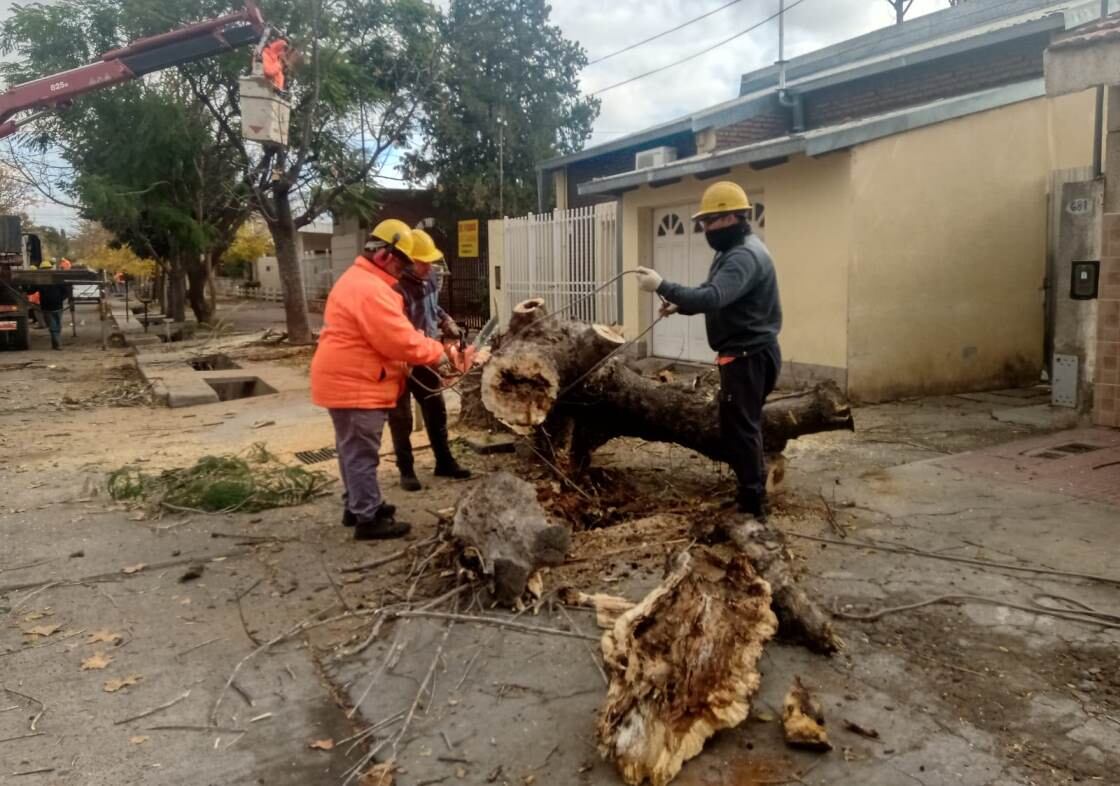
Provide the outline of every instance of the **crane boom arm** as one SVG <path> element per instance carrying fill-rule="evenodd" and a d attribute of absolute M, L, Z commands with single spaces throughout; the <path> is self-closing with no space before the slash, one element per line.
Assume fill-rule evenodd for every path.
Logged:
<path fill-rule="evenodd" d="M 126 47 L 106 53 L 98 62 L 15 86 L 0 95 L 0 139 L 16 133 L 22 124 L 14 117 L 25 111 L 54 109 L 72 102 L 77 97 L 169 68 L 201 60 L 256 43 L 264 34 L 267 28 L 256 0 L 245 0 L 245 6 L 241 11 L 218 18 L 189 25 L 167 33 L 139 40 Z"/>

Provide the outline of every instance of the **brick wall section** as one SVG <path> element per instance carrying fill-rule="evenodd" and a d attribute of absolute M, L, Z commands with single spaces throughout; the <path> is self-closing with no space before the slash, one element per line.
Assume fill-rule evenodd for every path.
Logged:
<path fill-rule="evenodd" d="M 961 95 L 1043 76 L 1043 52 L 1049 41 L 1048 33 L 1037 36 L 916 65 L 810 93 L 806 99 L 806 121 L 809 128 L 825 126 L 953 96 Z"/>
<path fill-rule="evenodd" d="M 1110 213 L 1103 217 L 1103 245 L 1104 255 L 1101 262 L 1099 300 L 1098 307 L 1096 381 L 1094 387 L 1094 423 L 1104 426 L 1120 427 L 1120 213 Z"/>
<path fill-rule="evenodd" d="M 789 133 L 788 124 L 788 114 L 780 109 L 776 109 L 772 111 L 716 130 L 716 151 L 734 148 L 783 136 Z"/>

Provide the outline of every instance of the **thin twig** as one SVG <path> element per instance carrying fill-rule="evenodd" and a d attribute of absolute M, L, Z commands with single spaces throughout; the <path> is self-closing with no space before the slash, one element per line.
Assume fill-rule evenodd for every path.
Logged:
<path fill-rule="evenodd" d="M 144 731 L 193 731 L 211 733 L 225 733 L 242 734 L 247 733 L 245 729 L 225 727 L 214 725 L 186 725 L 176 724 L 174 725 L 165 725 L 145 727 Z"/>
<path fill-rule="evenodd" d="M 1049 616 L 1069 621 L 1115 629 L 1120 629 L 1120 622 L 1110 622 L 1100 619 L 1079 616 L 1074 612 L 1064 612 L 1043 607 L 1018 604 L 998 599 L 964 594 L 948 594 L 915 603 L 883 608 L 867 614 L 855 614 L 833 609 L 831 613 L 838 618 L 864 622 L 876 621 L 887 615 L 913 610 L 933 605 L 946 603 L 950 604 L 975 603 L 999 606 L 1045 616 Z"/>
<path fill-rule="evenodd" d="M 885 552 L 977 566 L 1046 575 L 1067 577 L 1099 582 L 1120 587 L 1120 578 L 1012 564 L 986 560 L 957 557 L 906 547 L 892 547 L 861 541 L 846 541 L 789 532 L 789 536 L 800 539 L 852 548 L 868 549 Z"/>
<path fill-rule="evenodd" d="M 19 735 L 0 739 L 0 743 L 4 743 L 42 736 L 44 732 L 32 732 L 25 734 Z"/>
<path fill-rule="evenodd" d="M 166 703 L 134 716 L 129 717 L 118 721 L 114 721 L 114 725 L 121 725 L 145 718 L 170 708 L 187 699 L 192 691 L 188 690 L 177 697 Z"/>
<path fill-rule="evenodd" d="M 323 570 L 334 593 L 339 602 L 347 612 L 354 610 L 343 595 L 340 588 L 334 579 L 331 571 L 326 562 L 325 556 L 320 554 L 320 560 Z"/>
<path fill-rule="evenodd" d="M 251 632 L 245 619 L 242 599 L 254 590 L 265 579 L 259 578 L 244 591 L 235 596 L 238 609 L 239 617 L 243 630 L 248 639 L 256 646 L 260 646 L 262 642 Z"/>
<path fill-rule="evenodd" d="M 605 687 L 609 687 L 610 683 L 609 677 L 595 652 L 589 644 L 584 646 L 597 670 L 600 674 Z M 574 632 L 579 630 L 575 621 L 570 614 L 566 607 L 561 604 L 559 607 Z"/>
<path fill-rule="evenodd" d="M 20 600 L 16 602 L 8 612 L 8 616 L 13 616 L 29 601 L 40 594 L 49 590 L 57 586 L 63 582 L 56 580 L 44 585 L 25 596 Z"/>
<path fill-rule="evenodd" d="M 411 553 L 424 546 L 429 545 L 439 540 L 438 536 L 434 536 L 385 557 L 374 560 L 354 566 L 341 569 L 340 572 L 345 573 L 359 572 L 376 568 L 397 561 L 406 557 Z"/>
<path fill-rule="evenodd" d="M 237 663 L 215 701 L 210 714 L 211 723 L 216 724 L 218 711 L 222 702 L 232 683 L 246 663 L 263 652 L 305 630 L 308 625 L 318 617 L 333 609 L 336 604 L 332 605 L 311 615 L 291 628 L 259 646 L 243 658 Z"/>
<path fill-rule="evenodd" d="M 526 633 L 541 635 L 548 635 L 579 639 L 586 641 L 599 641 L 598 637 L 593 637 L 580 633 L 558 629 L 519 624 L 502 619 L 493 617 L 465 615 L 441 612 L 415 610 L 398 612 L 394 615 L 401 618 L 422 618 L 441 619 L 469 623 L 486 624 Z"/>
<path fill-rule="evenodd" d="M 37 731 L 36 725 L 45 712 L 47 708 L 46 704 L 40 700 L 34 697 L 16 690 L 4 686 L 0 686 L 0 690 L 15 695 L 33 702 L 40 706 L 40 710 L 32 719 L 30 725 L 30 731 Z"/>
<path fill-rule="evenodd" d="M 119 581 L 142 576 L 146 573 L 185 565 L 210 562 L 218 560 L 223 560 L 250 555 L 253 552 L 246 550 L 240 550 L 210 556 L 183 558 L 145 565 L 145 570 L 130 574 L 125 574 L 120 571 L 98 574 L 70 579 L 40 581 L 0 586 L 0 594 L 39 587 L 46 589 L 50 585 L 60 584 L 68 586 L 110 581 Z"/>
<path fill-rule="evenodd" d="M 195 651 L 221 640 L 221 637 L 216 637 L 191 647 L 175 656 L 177 658 L 183 657 L 188 654 Z"/>

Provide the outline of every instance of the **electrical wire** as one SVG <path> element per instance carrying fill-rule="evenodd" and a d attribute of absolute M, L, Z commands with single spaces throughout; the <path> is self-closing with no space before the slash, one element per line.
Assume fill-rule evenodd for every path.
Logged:
<path fill-rule="evenodd" d="M 667 70 L 695 59 L 740 38 L 774 20 L 806 1 L 804 0 L 796 0 L 783 10 L 775 13 L 764 19 L 729 37 L 681 59 L 591 92 L 591 96 L 596 96 L 647 77 Z"/>
<path fill-rule="evenodd" d="M 622 48 L 599 57 L 588 62 L 586 66 L 592 66 L 661 38 L 665 36 L 678 31 L 695 23 L 711 16 L 727 8 L 742 2 L 742 0 L 729 0 L 731 1 L 703 14 L 688 20 L 674 27 Z"/>

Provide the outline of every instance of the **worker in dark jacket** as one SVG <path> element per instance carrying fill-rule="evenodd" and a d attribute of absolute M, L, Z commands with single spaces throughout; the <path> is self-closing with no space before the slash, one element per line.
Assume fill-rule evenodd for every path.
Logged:
<path fill-rule="evenodd" d="M 782 324 L 782 312 L 775 268 L 767 246 L 752 232 L 748 218 L 752 208 L 744 190 L 733 182 L 719 182 L 707 189 L 699 212 L 693 217 L 704 229 L 708 243 L 716 253 L 706 283 L 694 288 L 664 281 L 661 275 L 649 268 L 638 268 L 640 289 L 656 293 L 666 302 L 661 311 L 663 316 L 705 314 L 708 342 L 717 354 L 721 381 L 719 405 L 721 436 L 725 454 L 738 479 L 738 510 L 765 521 L 766 513 L 766 476 L 762 434 L 762 411 L 766 398 L 775 388 L 782 362 L 778 339 Z"/>
<path fill-rule="evenodd" d="M 430 366 L 419 365 L 412 368 L 403 394 L 396 408 L 389 414 L 389 425 L 402 487 L 405 491 L 418 491 L 423 488 L 415 472 L 411 435 L 413 428 L 412 399 L 419 401 L 435 462 L 434 475 L 463 480 L 471 476 L 471 472 L 459 465 L 449 446 L 448 415 L 442 391 L 442 379 L 438 370 Z M 404 297 L 406 314 L 415 328 L 431 338 L 447 341 L 458 340 L 461 330 L 438 303 L 440 280 L 435 266 L 445 258 L 429 234 L 423 230 L 413 229 L 412 265 L 400 278 L 399 285 Z"/>
<path fill-rule="evenodd" d="M 38 285 L 33 291 L 39 295 L 39 306 L 50 334 L 52 350 L 61 350 L 62 316 L 68 299 L 72 297 L 71 286 L 59 283 L 58 284 Z M 44 262 L 41 268 L 51 269 L 53 265 L 49 262 Z"/>

